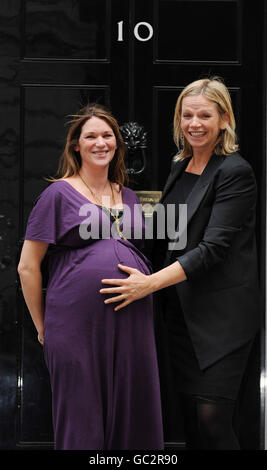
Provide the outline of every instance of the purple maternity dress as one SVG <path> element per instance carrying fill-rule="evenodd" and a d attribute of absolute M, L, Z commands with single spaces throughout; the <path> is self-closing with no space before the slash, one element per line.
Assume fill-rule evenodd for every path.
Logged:
<path fill-rule="evenodd" d="M 44 354 L 51 381 L 55 449 L 91 450 L 112 449 L 163 449 L 162 422 L 158 370 L 153 325 L 152 300 L 151 295 L 135 302 L 117 312 L 113 311 L 116 304 L 104 304 L 105 295 L 99 293 L 102 278 L 128 277 L 116 266 L 120 263 L 136 268 L 146 274 L 150 272 L 146 258 L 139 250 L 142 240 L 132 238 L 134 225 L 142 223 L 140 214 L 133 221 L 134 205 L 139 203 L 133 191 L 127 188 L 122 189 L 124 212 L 122 230 L 130 234 L 130 240 L 124 240 L 113 237 L 107 238 L 105 234 L 107 223 L 111 226 L 110 218 L 101 208 L 93 204 L 66 181 L 59 181 L 50 185 L 39 197 L 29 217 L 25 239 L 48 242 L 49 276 L 46 298 L 45 317 Z M 91 233 L 98 225 L 100 221 L 99 238 Z"/>

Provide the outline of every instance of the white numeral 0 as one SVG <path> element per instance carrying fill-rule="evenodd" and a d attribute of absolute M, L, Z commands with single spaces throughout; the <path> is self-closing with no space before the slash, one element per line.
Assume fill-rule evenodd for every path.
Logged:
<path fill-rule="evenodd" d="M 137 23 L 134 29 L 134 36 L 140 41 L 147 41 L 151 39 L 153 35 L 153 28 L 149 23 L 145 22 L 140 22 L 138 23 Z M 117 23 L 118 25 L 118 41 L 123 41 L 123 21 L 121 21 Z M 139 35 L 139 28 L 141 25 L 146 26 L 149 32 L 148 36 L 144 38 Z"/>
<path fill-rule="evenodd" d="M 153 29 L 151 25 L 149 23 L 145 22 L 140 22 L 135 26 L 134 30 L 134 34 L 136 38 L 140 41 L 147 41 L 151 39 L 153 35 Z M 142 38 L 139 34 L 138 29 L 139 31 L 139 26 L 141 26 L 142 25 L 147 27 L 149 31 L 149 35 L 145 38 Z"/>

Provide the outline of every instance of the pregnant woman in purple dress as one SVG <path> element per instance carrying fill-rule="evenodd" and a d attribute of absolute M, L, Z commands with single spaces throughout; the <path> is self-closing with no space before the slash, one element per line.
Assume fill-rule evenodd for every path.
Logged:
<path fill-rule="evenodd" d="M 149 263 L 140 250 L 142 246 L 142 214 L 136 210 L 138 200 L 133 191 L 124 187 L 124 145 L 117 122 L 106 109 L 98 105 L 89 105 L 73 117 L 59 169 L 59 176 L 39 197 L 30 215 L 18 270 L 25 299 L 37 331 L 39 341 L 44 347 L 45 360 L 49 370 L 51 383 L 55 448 L 68 450 L 135 449 L 163 449 L 163 444 L 160 393 L 153 325 L 152 298 L 148 296 L 132 304 L 121 312 L 116 312 L 110 304 L 105 304 L 100 291 L 102 278 L 128 277 L 126 273 L 118 268 L 119 263 L 136 268 L 145 274 L 150 274 Z M 45 305 L 42 301 L 42 278 L 40 266 L 45 254 L 49 261 L 49 276 Z"/>

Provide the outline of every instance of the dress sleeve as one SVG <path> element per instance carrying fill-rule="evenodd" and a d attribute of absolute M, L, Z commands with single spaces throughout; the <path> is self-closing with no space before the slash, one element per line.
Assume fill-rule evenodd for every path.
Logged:
<path fill-rule="evenodd" d="M 248 166 L 244 167 L 238 166 L 230 173 L 225 172 L 220 180 L 218 184 L 209 222 L 204 232 L 203 238 L 197 247 L 177 258 L 184 270 L 188 279 L 192 279 L 211 269 L 214 265 L 224 260 L 235 238 L 249 220 L 253 221 L 255 212 L 256 198 L 257 193 L 255 177 L 252 169 Z"/>
<path fill-rule="evenodd" d="M 61 205 L 61 196 L 59 192 L 55 190 L 54 184 L 52 184 L 42 192 L 36 200 L 33 208 L 29 216 L 26 230 L 25 239 L 30 240 L 41 241 L 53 244 L 56 244 L 59 238 L 59 225 Z"/>

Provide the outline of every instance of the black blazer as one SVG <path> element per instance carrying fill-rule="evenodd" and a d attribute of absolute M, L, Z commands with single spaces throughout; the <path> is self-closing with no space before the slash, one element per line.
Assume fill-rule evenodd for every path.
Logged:
<path fill-rule="evenodd" d="M 254 231 L 255 224 L 256 184 L 252 168 L 237 152 L 227 156 L 213 155 L 198 180 L 186 201 L 187 207 L 187 245 L 183 250 L 171 252 L 171 260 L 180 262 L 187 276 L 187 280 L 176 285 L 177 291 L 191 338 L 201 369 L 208 367 L 222 357 L 240 347 L 254 337 L 260 323 L 260 314 L 256 247 Z M 161 202 L 163 202 L 172 185 L 188 164 L 190 157 L 174 163 L 162 195 Z"/>

